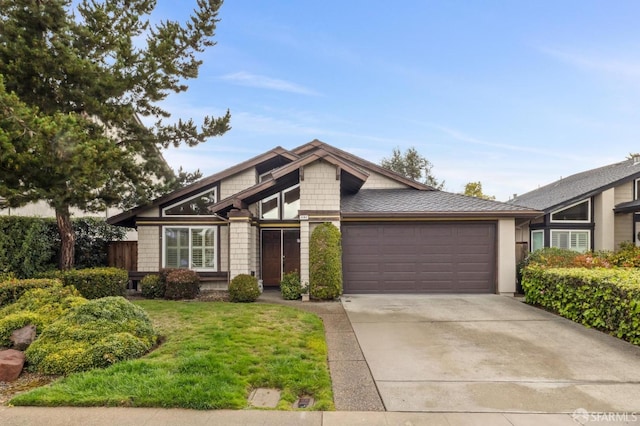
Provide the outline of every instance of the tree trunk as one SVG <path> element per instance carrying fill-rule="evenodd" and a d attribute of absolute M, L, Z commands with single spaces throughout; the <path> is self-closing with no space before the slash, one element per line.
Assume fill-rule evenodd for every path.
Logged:
<path fill-rule="evenodd" d="M 74 265 L 75 247 L 75 238 L 68 206 L 55 207 L 57 226 L 58 224 L 58 229 L 61 239 L 61 245 L 59 263 L 59 268 L 62 270 L 67 270 L 72 269 Z"/>

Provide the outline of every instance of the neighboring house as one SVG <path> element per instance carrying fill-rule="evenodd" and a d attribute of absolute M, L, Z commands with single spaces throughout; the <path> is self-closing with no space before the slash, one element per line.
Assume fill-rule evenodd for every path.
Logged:
<path fill-rule="evenodd" d="M 639 230 L 640 214 L 640 156 L 634 156 L 626 161 L 578 173 L 514 198 L 510 203 L 543 211 L 544 215 L 517 223 L 517 233 L 518 241 L 529 244 L 531 252 L 543 247 L 558 247 L 582 252 L 592 250 L 614 250 L 623 242 L 633 242 L 640 246 Z"/>
<path fill-rule="evenodd" d="M 439 191 L 324 143 L 315 140 L 291 151 L 278 147 L 228 169 L 151 202 L 108 219 L 111 224 L 138 228 L 138 272 L 131 275 L 134 279 L 166 267 L 186 267 L 197 271 L 204 282 L 211 283 L 210 288 L 226 288 L 230 278 L 243 273 L 257 276 L 265 286 L 278 286 L 283 273 L 298 270 L 303 283 L 309 281 L 309 240 L 315 225 L 329 221 L 340 228 L 342 233 L 344 293 L 515 293 L 515 220 L 537 217 L 541 212 L 527 208 Z"/>

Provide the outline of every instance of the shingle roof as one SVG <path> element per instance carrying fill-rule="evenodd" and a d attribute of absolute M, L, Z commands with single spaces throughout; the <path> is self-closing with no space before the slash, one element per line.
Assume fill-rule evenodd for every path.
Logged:
<path fill-rule="evenodd" d="M 534 216 L 541 213 L 525 207 L 441 191 L 421 191 L 413 189 L 363 189 L 352 195 L 342 195 L 341 208 L 343 215 L 374 214 L 378 213 L 393 214 L 429 215 L 430 214 L 471 215 L 528 216 Z"/>
<path fill-rule="evenodd" d="M 630 159 L 625 161 L 575 174 L 519 196 L 508 202 L 510 203 L 545 211 L 553 210 L 594 195 L 627 180 L 640 176 L 640 164 Z"/>

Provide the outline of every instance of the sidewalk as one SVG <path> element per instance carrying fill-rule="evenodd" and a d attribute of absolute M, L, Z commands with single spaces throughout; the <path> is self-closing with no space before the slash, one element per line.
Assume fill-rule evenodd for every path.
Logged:
<path fill-rule="evenodd" d="M 375 426 L 402 425 L 415 425 L 452 426 L 458 425 L 499 426 L 573 426 L 584 424 L 573 420 L 569 414 L 518 414 L 496 413 L 412 413 L 390 412 L 301 412 L 240 410 L 236 411 L 228 410 L 200 411 L 177 409 L 135 408 L 76 408 L 68 407 L 50 408 L 28 407 L 0 407 L 0 426 L 25 426 L 46 424 L 48 426 L 125 426 L 188 425 L 192 426 L 207 425 L 217 425 L 234 426 L 239 425 L 288 426 L 339 426 L 360 425 Z M 610 421 L 601 424 L 611 425 L 634 424 L 622 422 Z"/>

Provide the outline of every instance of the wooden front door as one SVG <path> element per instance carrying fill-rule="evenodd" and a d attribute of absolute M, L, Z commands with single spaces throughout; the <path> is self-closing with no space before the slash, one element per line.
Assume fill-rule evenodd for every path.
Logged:
<path fill-rule="evenodd" d="M 279 229 L 277 230 L 262 230 L 261 244 L 262 250 L 262 271 L 261 275 L 264 287 L 278 287 L 284 273 L 286 273 L 300 270 L 300 233 L 299 229 Z"/>

